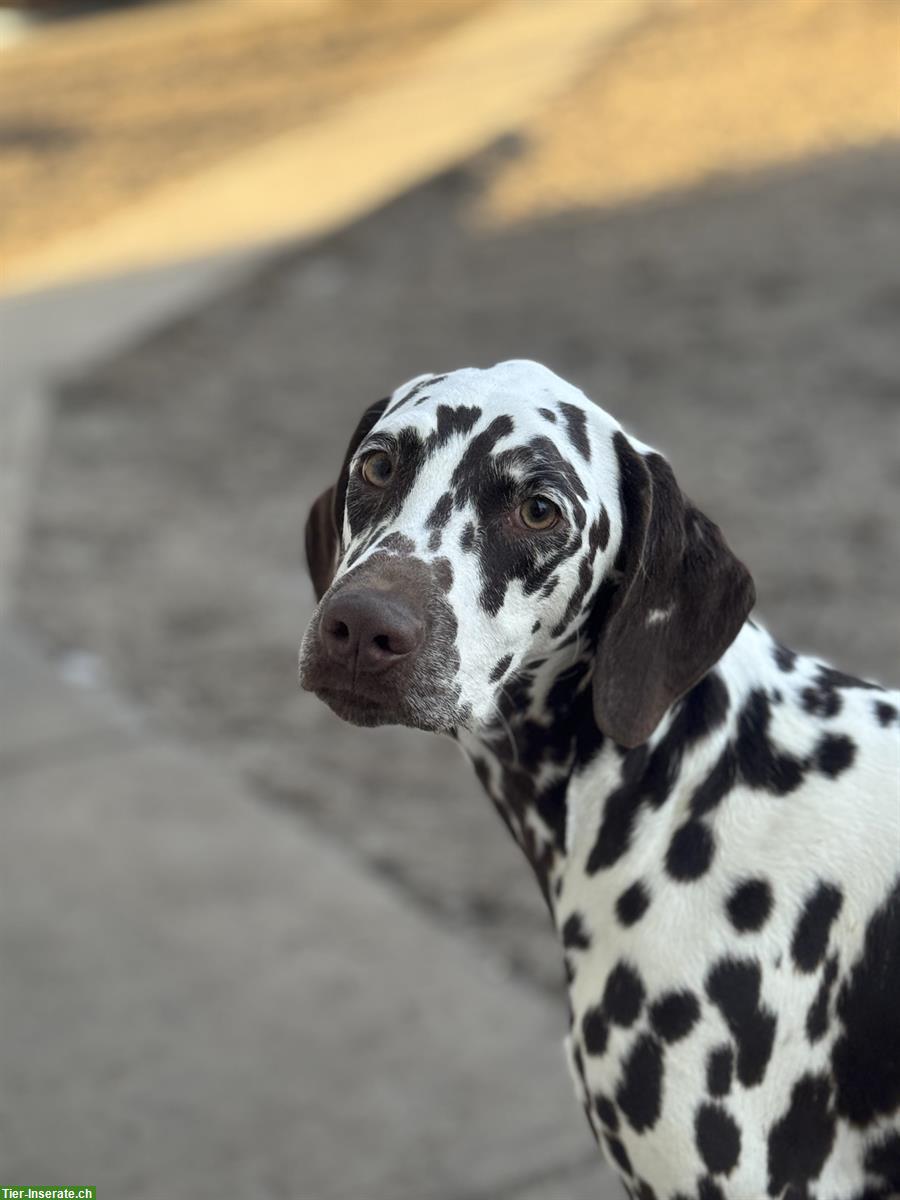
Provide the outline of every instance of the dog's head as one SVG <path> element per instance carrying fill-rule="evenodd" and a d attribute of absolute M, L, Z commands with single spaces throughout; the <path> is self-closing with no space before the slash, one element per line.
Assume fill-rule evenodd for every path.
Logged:
<path fill-rule="evenodd" d="M 398 723 L 439 731 L 490 724 L 504 683 L 518 670 L 573 644 L 592 649 L 594 710 L 598 726 L 620 744 L 634 747 L 647 739 L 668 707 L 706 673 L 738 633 L 754 602 L 753 583 L 714 525 L 683 496 L 665 459 L 626 436 L 616 421 L 543 366 L 515 360 L 487 370 L 466 369 L 444 376 L 416 378 L 367 410 L 352 436 L 337 482 L 314 503 L 306 528 L 307 559 L 319 602 L 301 649 L 301 681 L 347 720 L 366 725 Z"/>

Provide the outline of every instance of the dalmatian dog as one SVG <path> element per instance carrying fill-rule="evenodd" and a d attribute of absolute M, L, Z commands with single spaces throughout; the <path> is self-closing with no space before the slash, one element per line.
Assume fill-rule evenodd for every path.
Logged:
<path fill-rule="evenodd" d="M 900 1196 L 900 696 L 783 647 L 750 618 L 754 583 L 719 531 L 682 493 L 666 460 L 625 433 L 615 420 L 543 366 L 517 361 L 414 379 L 365 412 L 349 444 L 337 482 L 313 506 L 306 529 L 307 556 L 319 603 L 302 643 L 301 682 L 343 718 L 359 725 L 404 724 L 456 738 L 537 877 L 562 944 L 570 1005 L 568 1055 L 579 1098 L 601 1149 L 636 1200 L 881 1200 Z"/>

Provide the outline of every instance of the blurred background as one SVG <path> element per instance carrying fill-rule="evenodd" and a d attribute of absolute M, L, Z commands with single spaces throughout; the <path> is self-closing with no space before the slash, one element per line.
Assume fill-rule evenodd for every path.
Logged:
<path fill-rule="evenodd" d="M 296 687 L 296 652 L 313 600 L 299 552 L 307 505 L 333 477 L 360 410 L 410 376 L 526 356 L 545 361 L 669 456 L 685 490 L 720 523 L 757 578 L 760 619 L 784 641 L 896 686 L 900 681 L 900 2 L 896 0 L 205 0 L 110 4 L 42 2 L 0 6 L 0 1185 L 96 1186 L 101 1199 L 237 1194 L 305 1200 L 613 1200 L 562 1063 L 565 1016 L 560 958 L 532 878 L 452 745 L 420 734 L 350 729 Z"/>

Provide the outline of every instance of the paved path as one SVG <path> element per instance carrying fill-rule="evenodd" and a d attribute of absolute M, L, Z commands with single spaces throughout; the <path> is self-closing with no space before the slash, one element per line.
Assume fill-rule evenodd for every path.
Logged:
<path fill-rule="evenodd" d="M 0 854 L 0 1003 L 4 1032 L 0 1055 L 0 1160 L 5 1182 L 93 1184 L 101 1196 L 125 1200 L 169 1194 L 200 1200 L 239 1195 L 306 1200 L 526 1200 L 609 1198 L 561 1060 L 562 1013 L 510 980 L 466 943 L 428 923 L 336 847 L 296 818 L 253 802 L 215 765 L 129 728 L 101 703 L 70 691 L 20 642 L 0 632 L 0 792 L 2 799 Z"/>
<path fill-rule="evenodd" d="M 224 253 L 205 260 L 163 266 L 98 282 L 74 283 L 45 292 L 0 296 L 0 619 L 8 609 L 27 528 L 29 509 L 49 422 L 53 414 L 52 389 L 63 376 L 84 371 L 204 301 L 233 282 L 259 261 L 258 256 Z"/>

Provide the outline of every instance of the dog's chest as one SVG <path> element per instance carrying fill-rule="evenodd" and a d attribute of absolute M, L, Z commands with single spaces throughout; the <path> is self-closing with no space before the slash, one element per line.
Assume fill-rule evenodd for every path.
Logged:
<path fill-rule="evenodd" d="M 786 833 L 781 822 L 754 835 L 745 816 L 751 804 L 770 802 L 738 788 L 716 827 L 716 852 L 703 875 L 686 883 L 665 869 L 672 825 L 664 814 L 644 810 L 629 849 L 615 865 L 590 873 L 586 860 L 594 840 L 571 835 L 554 912 L 565 953 L 572 1027 L 566 1045 L 578 1096 L 607 1158 L 634 1187 L 636 1181 L 651 1189 L 636 1195 L 716 1197 L 716 1200 L 781 1195 L 783 1185 L 795 1179 L 818 1179 L 817 1196 L 826 1200 L 846 1200 L 863 1186 L 872 1137 L 856 1125 L 872 1092 L 896 1089 L 896 1071 L 877 1049 L 896 1005 L 865 963 L 868 945 L 882 945 L 885 929 L 894 930 L 900 898 L 891 899 L 890 879 L 897 875 L 886 860 L 883 872 L 870 852 L 865 883 L 834 855 Z M 896 952 L 874 952 L 879 974 L 891 972 Z M 897 820 L 884 822 L 883 843 L 896 851 Z M 843 852 L 854 862 L 851 838 L 845 823 Z M 806 797 L 796 795 L 799 820 L 806 806 Z M 570 822 L 581 806 L 570 796 Z M 854 1074 L 864 1087 L 854 1099 Z"/>
<path fill-rule="evenodd" d="M 607 1159 L 631 1183 L 645 1184 L 647 1196 L 696 1195 L 699 1179 L 717 1180 L 717 1197 L 757 1197 L 770 1175 L 772 1115 L 782 1112 L 798 1080 L 817 1078 L 827 1067 L 834 1039 L 828 1034 L 811 1048 L 806 1026 L 822 984 L 822 975 L 798 982 L 775 937 L 755 939 L 751 950 L 735 936 L 709 937 L 709 905 L 697 892 L 695 903 L 678 903 L 658 881 L 647 884 L 646 896 L 626 881 L 624 871 L 595 888 L 564 886 L 559 900 L 571 1013 L 566 1049 L 576 1092 Z M 833 1137 L 830 1115 L 804 1129 L 814 1153 L 827 1154 Z M 812 1083 L 811 1108 L 821 1101 Z"/>

